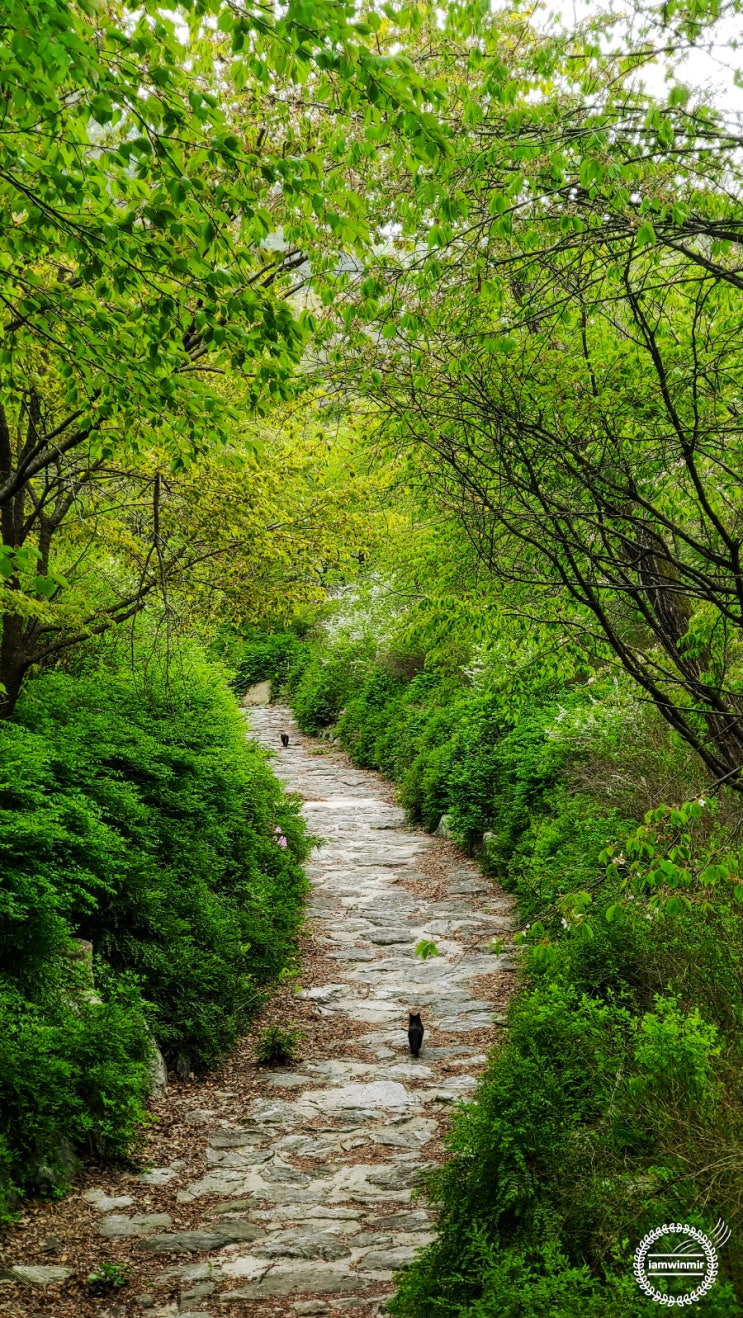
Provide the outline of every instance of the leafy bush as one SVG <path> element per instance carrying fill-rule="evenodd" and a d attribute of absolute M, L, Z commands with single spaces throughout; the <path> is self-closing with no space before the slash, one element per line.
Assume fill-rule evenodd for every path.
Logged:
<path fill-rule="evenodd" d="M 633 1277 L 614 1277 L 601 1283 L 586 1264 L 572 1265 L 555 1240 L 524 1250 L 495 1248 L 484 1239 L 479 1245 L 474 1266 L 483 1280 L 483 1294 L 458 1311 L 467 1318 L 627 1318 L 652 1318 L 654 1307 L 640 1296 Z"/>
<path fill-rule="evenodd" d="M 277 1026 L 270 1026 L 261 1031 L 257 1037 L 254 1050 L 256 1059 L 260 1065 L 285 1065 L 297 1060 L 299 1044 L 304 1036 L 302 1030 L 298 1028 Z"/>
<path fill-rule="evenodd" d="M 643 1300 L 632 1281 L 631 1252 L 645 1231 L 662 1221 L 685 1220 L 711 1226 L 717 1215 L 735 1218 L 738 1196 L 715 1177 L 712 1203 L 704 1183 L 703 1153 L 719 1135 L 719 1107 L 700 1112 L 699 1095 L 719 1092 L 708 1084 L 719 1054 L 716 1030 L 694 1009 L 684 1012 L 677 1002 L 657 996 L 653 1009 L 641 1016 L 612 996 L 594 997 L 572 986 L 565 965 L 553 965 L 512 1005 L 507 1040 L 494 1055 L 472 1103 L 461 1110 L 450 1138 L 450 1160 L 431 1178 L 430 1193 L 440 1212 L 438 1236 L 402 1280 L 391 1312 L 415 1318 L 430 1315 L 548 1315 L 553 1318 L 608 1312 L 625 1318 L 654 1313 L 654 1304 Z M 731 1279 L 718 1285 L 702 1310 L 714 1316 L 740 1314 Z"/>
<path fill-rule="evenodd" d="M 231 683 L 236 691 L 244 691 L 249 685 L 269 679 L 277 690 L 285 684 L 291 670 L 295 670 L 310 659 L 310 652 L 294 632 L 265 633 L 254 630 L 247 633 L 229 648 L 229 661 L 236 671 Z"/>
<path fill-rule="evenodd" d="M 87 1283 L 95 1293 L 105 1293 L 111 1290 L 119 1289 L 129 1284 L 129 1270 L 128 1265 L 104 1261 L 97 1266 L 95 1270 L 88 1274 Z"/>
<path fill-rule="evenodd" d="M 141 999 L 137 987 L 125 981 L 112 989 L 108 1001 L 90 1002 L 71 992 L 54 995 L 48 988 L 41 1002 L 33 1003 L 5 979 L 0 985 L 3 1028 L 0 1038 L 0 1141 L 8 1152 L 0 1194 L 7 1196 L 10 1188 L 28 1185 L 39 1191 L 68 1180 L 75 1166 L 75 1152 L 95 1157 L 121 1157 L 127 1153 L 144 1121 L 151 1043 Z"/>
<path fill-rule="evenodd" d="M 0 1041 L 0 1132 L 11 1153 L 7 1182 L 33 1182 L 36 1163 L 53 1161 L 61 1131 L 78 1151 L 99 1156 L 124 1155 L 142 1121 L 151 1033 L 179 1072 L 211 1066 L 230 1047 L 261 1001 L 262 985 L 278 974 L 292 952 L 306 885 L 301 863 L 308 850 L 297 801 L 286 798 L 259 748 L 246 741 L 244 724 L 219 672 L 193 650 L 167 672 L 151 662 L 136 675 L 127 669 L 114 645 L 105 645 L 76 672 L 50 672 L 31 680 L 12 721 L 0 728 L 0 989 L 7 1026 Z M 75 938 L 93 942 L 95 993 L 70 953 Z M 288 845 L 277 846 L 276 827 Z"/>
<path fill-rule="evenodd" d="M 367 646 L 342 646 L 337 654 L 314 654 L 307 663 L 304 657 L 289 673 L 288 688 L 297 722 L 304 732 L 314 735 L 337 720 L 346 701 L 355 688 L 368 663 Z"/>

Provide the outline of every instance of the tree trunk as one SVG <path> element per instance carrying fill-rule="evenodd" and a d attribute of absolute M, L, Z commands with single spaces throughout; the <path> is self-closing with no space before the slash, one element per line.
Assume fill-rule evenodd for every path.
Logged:
<path fill-rule="evenodd" d="M 0 694 L 0 719 L 8 718 L 12 714 L 26 673 L 30 665 L 25 637 L 26 625 L 24 619 L 11 613 L 5 613 L 2 618 L 2 639 L 0 643 L 0 681 L 5 689 Z M 26 502 L 26 489 L 21 489 L 0 507 L 0 528 L 3 544 L 9 548 L 20 549 L 24 540 L 24 518 Z M 7 481 L 14 467 L 14 456 L 11 435 L 4 408 L 0 404 L 0 479 Z M 29 437 L 35 436 L 39 418 L 39 403 L 33 391 L 27 406 Z M 15 576 L 7 584 L 11 590 L 19 586 Z"/>
<path fill-rule="evenodd" d="M 0 719 L 6 719 L 12 715 L 26 673 L 30 664 L 24 640 L 25 627 L 23 618 L 6 614 L 2 622 L 2 639 L 0 643 L 0 681 L 5 689 L 0 695 Z"/>

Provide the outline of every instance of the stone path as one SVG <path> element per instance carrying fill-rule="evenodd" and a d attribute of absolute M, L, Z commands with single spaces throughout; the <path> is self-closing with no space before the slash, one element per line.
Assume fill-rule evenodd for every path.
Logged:
<path fill-rule="evenodd" d="M 125 1182 L 123 1195 L 94 1184 L 81 1195 L 104 1239 L 114 1242 L 136 1238 L 137 1248 L 168 1263 L 148 1284 L 148 1293 L 90 1311 L 102 1315 L 154 1314 L 158 1318 L 210 1318 L 267 1314 L 380 1314 L 393 1277 L 431 1238 L 431 1220 L 413 1193 L 424 1169 L 441 1156 L 441 1136 L 453 1104 L 469 1094 L 486 1059 L 482 1047 L 494 1041 L 493 1010 L 506 1000 L 513 978 L 513 959 L 489 952 L 489 941 L 510 927 L 510 902 L 449 844 L 406 828 L 401 810 L 389 803 L 377 775 L 349 768 L 346 756 L 318 754 L 318 743 L 300 737 L 287 710 L 274 706 L 250 711 L 252 736 L 278 753 L 273 765 L 289 789 L 299 793 L 311 832 L 324 839 L 308 865 L 313 890 L 308 911 L 332 974 L 298 995 L 319 1021 L 336 1027 L 328 1056 L 262 1074 L 260 1090 L 249 1093 L 238 1118 L 220 1115 L 219 1109 L 182 1108 L 182 1119 L 205 1136 L 205 1157 L 196 1180 L 184 1179 L 178 1160 Z M 413 1060 L 406 1045 L 407 1011 L 420 1007 L 426 1031 L 421 1057 Z M 158 1185 L 171 1190 L 168 1212 L 151 1212 Z M 414 955 L 419 940 L 433 940 L 441 953 L 424 961 Z M 437 899 L 431 899 L 430 863 L 438 863 Z M 173 1229 L 174 1213 L 186 1214 L 189 1229 Z M 280 731 L 290 732 L 290 748 L 280 750 Z M 144 1204 L 137 1191 L 150 1189 Z"/>

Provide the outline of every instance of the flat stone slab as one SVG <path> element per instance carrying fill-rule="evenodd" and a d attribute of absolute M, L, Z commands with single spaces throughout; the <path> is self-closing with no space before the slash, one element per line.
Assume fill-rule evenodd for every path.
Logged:
<path fill-rule="evenodd" d="M 83 1200 L 105 1213 L 110 1213 L 118 1209 L 133 1206 L 134 1200 L 130 1195 L 109 1196 L 102 1190 L 93 1188 L 83 1193 Z"/>
<path fill-rule="evenodd" d="M 74 1273 L 72 1268 L 60 1265 L 15 1265 L 9 1269 L 10 1274 L 15 1278 L 30 1285 L 43 1286 L 61 1283 Z"/>
<path fill-rule="evenodd" d="M 221 1195 L 233 1198 L 248 1195 L 254 1193 L 256 1182 L 248 1170 L 242 1171 L 227 1169 L 218 1169 L 196 1182 L 189 1185 L 186 1190 L 179 1192 L 176 1197 L 179 1202 L 188 1202 L 194 1199 L 208 1195 Z"/>
<path fill-rule="evenodd" d="M 373 1218 L 374 1225 L 381 1229 L 415 1231 L 423 1230 L 431 1223 L 428 1214 L 423 1210 L 413 1210 L 406 1212 L 401 1212 L 379 1216 Z"/>
<path fill-rule="evenodd" d="M 290 1258 L 311 1259 L 319 1258 L 330 1261 L 350 1255 L 352 1246 L 340 1239 L 336 1233 L 327 1230 L 312 1232 L 298 1230 L 275 1233 L 260 1243 L 255 1252 L 263 1257 L 274 1259 Z"/>
<path fill-rule="evenodd" d="M 343 1294 L 363 1289 L 368 1285 L 368 1280 L 354 1273 L 333 1269 L 322 1270 L 317 1264 L 295 1264 L 285 1269 L 273 1268 L 261 1278 L 236 1291 L 220 1294 L 220 1302 L 225 1303 L 247 1299 L 257 1299 L 288 1296 L 295 1293 L 305 1291 L 317 1294 Z"/>
<path fill-rule="evenodd" d="M 232 1213 L 250 1211 L 254 1206 L 255 1202 L 252 1197 L 238 1200 L 229 1201 L 212 1206 L 208 1211 L 207 1216 L 211 1217 L 216 1216 L 220 1216 Z"/>
<path fill-rule="evenodd" d="M 173 1222 L 169 1214 L 138 1214 L 130 1216 L 114 1214 L 103 1218 L 98 1225 L 99 1234 L 107 1238 L 114 1239 L 145 1236 L 152 1232 L 169 1227 Z"/>
<path fill-rule="evenodd" d="M 273 1158 L 272 1149 L 241 1148 L 229 1150 L 211 1149 L 207 1149 L 207 1164 L 211 1167 L 215 1166 L 224 1168 L 237 1169 L 264 1164 Z"/>
<path fill-rule="evenodd" d="M 369 934 L 369 941 L 374 944 L 384 945 L 401 944 L 411 943 L 415 937 L 413 929 L 393 928 L 377 928 L 374 932 Z"/>
<path fill-rule="evenodd" d="M 135 1179 L 144 1184 L 152 1186 L 159 1186 L 167 1184 L 178 1175 L 177 1170 L 171 1167 L 165 1168 L 155 1168 L 147 1171 L 136 1176 Z"/>
<path fill-rule="evenodd" d="M 312 1083 L 312 1078 L 298 1073 L 275 1072 L 269 1072 L 264 1075 L 265 1082 L 279 1088 L 290 1088 L 299 1087 Z"/>
<path fill-rule="evenodd" d="M 394 1189 L 407 1188 L 420 1184 L 422 1177 L 423 1169 L 417 1162 L 413 1163 L 396 1162 L 372 1171 L 368 1171 L 366 1177 L 368 1182 L 383 1189 Z"/>
<path fill-rule="evenodd" d="M 327 1110 L 344 1109 L 360 1109 L 364 1110 L 387 1109 L 402 1109 L 415 1105 L 416 1099 L 398 1081 L 379 1081 L 363 1084 L 349 1084 L 335 1088 L 307 1091 L 303 1097 L 304 1101 L 314 1103 Z"/>
<path fill-rule="evenodd" d="M 264 1237 L 266 1233 L 264 1229 L 243 1221 L 223 1222 L 213 1229 L 188 1231 L 177 1233 L 164 1233 L 140 1240 L 139 1247 L 150 1252 L 160 1253 L 181 1252 L 206 1252 L 224 1247 L 228 1244 L 257 1241 Z"/>
<path fill-rule="evenodd" d="M 257 1102 L 247 1115 L 247 1119 L 252 1123 L 284 1126 L 301 1120 L 302 1115 L 295 1105 L 279 1099 Z"/>
<path fill-rule="evenodd" d="M 400 1247 L 378 1250 L 372 1250 L 364 1256 L 361 1265 L 365 1271 L 376 1272 L 393 1272 L 411 1263 L 418 1252 L 418 1247 L 414 1246 L 398 1246 Z"/>
<path fill-rule="evenodd" d="M 220 1150 L 230 1150 L 242 1148 L 256 1148 L 262 1138 L 262 1134 L 254 1129 L 248 1130 L 236 1130 L 216 1131 L 209 1135 L 208 1143 L 211 1147 Z"/>
<path fill-rule="evenodd" d="M 344 1223 L 344 1229 L 348 1229 L 348 1224 L 354 1225 L 361 1216 L 361 1210 L 319 1203 L 312 1205 L 289 1205 L 267 1210 L 258 1210 L 253 1215 L 256 1220 L 263 1221 L 274 1225 L 279 1222 L 298 1220 L 304 1223 L 316 1220 L 321 1223 Z"/>

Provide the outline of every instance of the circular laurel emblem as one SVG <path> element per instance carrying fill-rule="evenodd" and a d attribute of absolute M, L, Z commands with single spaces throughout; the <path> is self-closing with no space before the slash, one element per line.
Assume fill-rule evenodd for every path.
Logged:
<path fill-rule="evenodd" d="M 707 1294 L 717 1278 L 718 1266 L 716 1249 L 709 1238 L 698 1228 L 680 1223 L 671 1223 L 656 1228 L 643 1237 L 635 1252 L 633 1269 L 636 1280 L 645 1294 L 658 1303 L 667 1307 L 681 1307 L 693 1304 Z"/>

